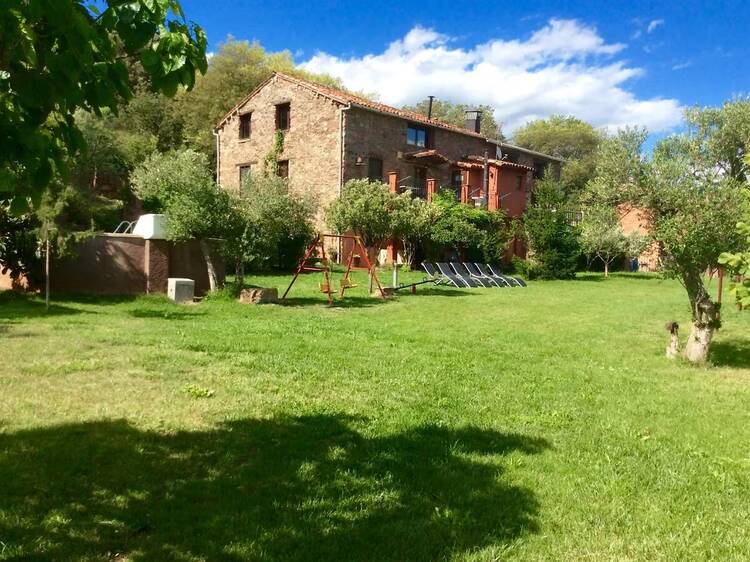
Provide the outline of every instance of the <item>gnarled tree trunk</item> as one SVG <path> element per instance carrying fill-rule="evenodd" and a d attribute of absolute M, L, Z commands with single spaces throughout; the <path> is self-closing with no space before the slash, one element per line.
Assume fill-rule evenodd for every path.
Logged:
<path fill-rule="evenodd" d="M 206 264 L 210 290 L 213 291 L 217 289 L 218 281 L 209 244 L 206 240 L 201 238 L 199 241 L 200 247 L 204 257 Z"/>
<path fill-rule="evenodd" d="M 707 361 L 710 345 L 715 331 L 719 326 L 719 306 L 711 300 L 704 286 L 700 275 L 690 274 L 683 274 L 683 280 L 690 299 L 692 310 L 692 322 L 691 329 L 685 349 L 685 358 L 694 363 L 701 363 Z"/>

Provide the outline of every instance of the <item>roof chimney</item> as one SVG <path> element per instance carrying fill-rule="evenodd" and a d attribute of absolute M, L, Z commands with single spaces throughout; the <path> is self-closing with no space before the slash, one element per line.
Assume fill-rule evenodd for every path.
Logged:
<path fill-rule="evenodd" d="M 478 110 L 469 110 L 465 112 L 465 128 L 475 133 L 480 133 L 481 125 L 481 115 L 482 111 L 477 109 Z"/>
<path fill-rule="evenodd" d="M 428 107 L 428 114 L 427 116 L 429 120 L 432 116 L 433 101 L 435 97 L 436 96 L 430 95 L 427 97 L 429 98 Z"/>

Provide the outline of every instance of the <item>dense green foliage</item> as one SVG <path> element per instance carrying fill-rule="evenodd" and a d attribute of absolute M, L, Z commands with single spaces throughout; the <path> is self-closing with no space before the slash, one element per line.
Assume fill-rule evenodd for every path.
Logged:
<path fill-rule="evenodd" d="M 263 176 L 257 175 L 248 177 L 242 186 L 241 194 L 235 204 L 239 214 L 235 229 L 227 235 L 227 251 L 230 258 L 253 270 L 283 269 L 290 270 L 295 267 L 315 234 L 313 222 L 317 209 L 317 201 L 312 193 L 294 193 L 290 191 L 288 181 L 276 176 Z"/>
<path fill-rule="evenodd" d="M 597 150 L 605 135 L 588 123 L 571 116 L 553 115 L 548 118 L 535 120 L 516 130 L 513 136 L 513 143 L 533 150 L 565 159 L 562 169 L 561 180 L 567 193 L 573 195 L 579 192 L 593 176 L 597 160 Z"/>
<path fill-rule="evenodd" d="M 473 258 L 492 263 L 499 263 L 502 259 L 511 236 L 510 229 L 503 210 L 491 211 L 460 203 L 452 190 L 443 190 L 434 196 L 433 205 L 437 208 L 436 219 L 433 223 L 430 241 L 433 245 L 454 250 L 457 254 L 471 260 Z"/>
<path fill-rule="evenodd" d="M 0 12 L 0 35 L 3 41 L 0 58 L 0 139 L 3 149 L 0 153 L 0 198 L 11 201 L 11 212 L 18 213 L 27 209 L 31 198 L 38 205 L 45 189 L 58 171 L 65 172 L 68 155 L 74 155 L 85 146 L 74 117 L 77 108 L 100 114 L 104 107 L 114 111 L 132 95 L 130 79 L 125 59 L 137 60 L 156 91 L 172 97 L 180 86 L 193 87 L 196 72 L 205 72 L 207 63 L 205 56 L 206 38 L 201 28 L 186 21 L 177 0 L 143 0 L 104 3 L 102 12 L 96 5 L 77 0 L 7 0 Z"/>
<path fill-rule="evenodd" d="M 716 338 L 709 368 L 664 360 L 664 317 L 688 324 L 691 315 L 679 283 L 645 275 L 586 276 L 574 281 L 530 283 L 527 290 L 424 288 L 385 302 L 367 297 L 364 272 L 356 272 L 350 296 L 332 310 L 318 289 L 320 274 L 302 275 L 296 283 L 288 306 L 246 306 L 230 300 L 208 299 L 196 306 L 177 306 L 160 297 L 58 300 L 47 315 L 36 297 L 0 295 L 0 530 L 0 560 L 104 561 L 109 560 L 393 560 L 473 562 L 745 560 L 750 558 L 747 404 L 750 400 L 750 315 L 723 309 L 725 327 Z M 252 285 L 285 289 L 289 274 L 248 278 Z M 421 280 L 420 273 L 401 273 L 404 282 Z"/>
<path fill-rule="evenodd" d="M 409 198 L 410 194 L 399 194 L 391 193 L 387 184 L 365 180 L 350 180 L 343 187 L 341 196 L 333 201 L 331 205 L 326 209 L 326 223 L 337 232 L 341 233 L 352 232 L 360 236 L 364 244 L 368 247 L 381 247 L 389 238 L 393 237 L 397 227 L 394 222 L 395 217 L 392 211 L 400 203 L 396 201 L 400 198 Z"/>
<path fill-rule="evenodd" d="M 532 192 L 531 201 L 523 220 L 523 232 L 529 248 L 529 254 L 526 265 L 527 273 L 531 278 L 550 279 L 569 279 L 574 277 L 581 251 L 577 235 L 569 220 L 567 199 L 561 185 L 549 175 L 537 181 Z"/>
<path fill-rule="evenodd" d="M 188 240 L 194 238 L 222 237 L 231 206 L 229 193 L 215 184 L 206 156 L 190 149 L 169 153 L 155 153 L 148 157 L 132 174 L 133 188 L 146 207 L 155 212 L 166 213 L 168 220 L 167 230 L 170 240 Z"/>
<path fill-rule="evenodd" d="M 720 107 L 695 107 L 688 110 L 685 119 L 689 137 L 691 158 L 700 167 L 706 169 L 718 168 L 725 175 L 737 181 L 750 181 L 743 159 L 750 154 L 750 98 L 738 98 L 727 102 Z"/>
<path fill-rule="evenodd" d="M 399 194 L 391 193 L 386 184 L 364 180 L 350 180 L 344 187 L 341 197 L 335 200 L 327 210 L 326 215 L 328 225 L 340 232 L 356 232 L 368 247 L 381 247 L 390 239 L 400 239 L 404 244 L 405 259 L 409 265 L 414 265 L 414 258 L 418 250 L 426 250 L 442 261 L 446 249 L 462 255 L 468 255 L 490 262 L 500 262 L 511 237 L 510 229 L 504 211 L 490 211 L 459 203 L 451 190 L 443 190 L 433 196 L 433 201 L 429 202 L 413 197 L 409 191 Z"/>
<path fill-rule="evenodd" d="M 500 140 L 504 139 L 500 124 L 496 121 L 493 108 L 487 105 L 471 106 L 470 105 L 435 99 L 432 106 L 432 117 L 461 128 L 465 128 L 466 112 L 477 110 L 481 112 L 480 127 L 481 134 L 491 139 Z M 412 106 L 404 106 L 403 109 L 421 114 L 427 116 L 429 112 L 429 100 L 423 100 Z"/>

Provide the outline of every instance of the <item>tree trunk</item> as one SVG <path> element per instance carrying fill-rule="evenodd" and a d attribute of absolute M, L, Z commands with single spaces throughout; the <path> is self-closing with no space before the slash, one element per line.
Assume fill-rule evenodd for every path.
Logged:
<path fill-rule="evenodd" d="M 48 311 L 50 302 L 50 247 L 49 234 L 47 234 L 45 245 L 45 310 Z"/>
<path fill-rule="evenodd" d="M 244 281 L 244 262 L 240 259 L 236 261 L 235 268 L 235 284 L 239 293 L 243 289 Z"/>
<path fill-rule="evenodd" d="M 604 261 L 604 274 L 605 278 L 608 278 L 609 274 L 609 263 L 606 261 Z"/>
<path fill-rule="evenodd" d="M 204 239 L 200 239 L 199 243 L 206 263 L 210 291 L 215 291 L 218 285 L 218 281 L 208 242 Z"/>
<path fill-rule="evenodd" d="M 715 331 L 720 326 L 719 315 L 719 308 L 710 298 L 704 286 L 700 275 L 690 274 L 683 274 L 683 280 L 689 296 L 692 308 L 692 326 L 685 349 L 685 358 L 694 363 L 702 363 L 707 360 L 712 339 Z"/>

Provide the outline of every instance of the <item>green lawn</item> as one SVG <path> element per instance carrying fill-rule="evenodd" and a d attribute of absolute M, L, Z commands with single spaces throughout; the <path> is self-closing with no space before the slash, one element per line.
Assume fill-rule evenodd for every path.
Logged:
<path fill-rule="evenodd" d="M 317 289 L 317 275 L 301 279 L 287 305 L 246 306 L 219 297 L 194 306 L 177 306 L 162 298 L 59 299 L 47 315 L 40 300 L 1 294 L 0 308 L 0 560 L 152 560 L 156 561 L 233 560 L 750 560 L 750 316 L 727 306 L 709 367 L 699 368 L 663 358 L 667 321 L 675 319 L 687 327 L 689 311 L 680 285 L 649 276 L 587 277 L 572 282 L 532 282 L 527 289 L 480 290 L 426 289 L 384 303 L 364 296 L 361 285 L 344 305 L 328 308 Z M 288 276 L 250 279 L 262 285 L 284 287 Z"/>

